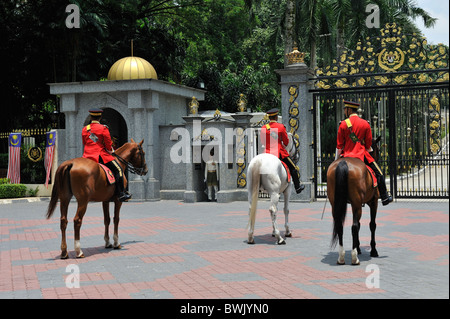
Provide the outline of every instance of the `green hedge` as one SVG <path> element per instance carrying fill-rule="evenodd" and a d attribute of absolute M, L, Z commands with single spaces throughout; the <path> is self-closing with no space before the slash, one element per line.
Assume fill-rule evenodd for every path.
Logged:
<path fill-rule="evenodd" d="M 27 191 L 27 187 L 25 185 L 21 184 L 0 184 L 0 198 L 12 198 L 25 197 Z"/>

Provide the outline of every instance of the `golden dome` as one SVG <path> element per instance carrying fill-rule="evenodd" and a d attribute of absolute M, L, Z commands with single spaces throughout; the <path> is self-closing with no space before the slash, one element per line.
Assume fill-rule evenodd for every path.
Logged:
<path fill-rule="evenodd" d="M 149 62 L 144 59 L 133 56 L 129 56 L 121 59 L 115 62 L 110 69 L 108 73 L 108 80 L 119 80 L 142 79 L 157 79 L 157 74 L 155 69 Z"/>

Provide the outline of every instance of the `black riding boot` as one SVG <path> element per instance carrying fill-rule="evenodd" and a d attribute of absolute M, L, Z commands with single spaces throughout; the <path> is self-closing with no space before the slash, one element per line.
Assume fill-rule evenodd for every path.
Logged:
<path fill-rule="evenodd" d="M 112 170 L 116 179 L 116 194 L 118 197 L 119 201 L 123 202 L 128 201 L 132 197 L 130 193 L 125 190 L 123 174 L 119 164 L 118 165 L 115 161 L 111 161 L 105 165 Z"/>
<path fill-rule="evenodd" d="M 387 191 L 387 189 L 384 176 L 375 163 L 376 162 L 373 162 L 367 165 L 374 171 L 374 172 L 377 179 L 378 187 L 383 207 L 384 206 L 385 206 L 389 204 L 389 203 L 393 201 L 392 195 Z"/>
<path fill-rule="evenodd" d="M 288 166 L 290 173 L 291 174 L 295 189 L 297 194 L 301 193 L 305 188 L 305 186 L 304 185 L 300 183 L 300 179 L 299 174 L 297 170 L 292 162 L 289 157 L 287 157 L 283 159 L 280 160 L 282 161 Z"/>

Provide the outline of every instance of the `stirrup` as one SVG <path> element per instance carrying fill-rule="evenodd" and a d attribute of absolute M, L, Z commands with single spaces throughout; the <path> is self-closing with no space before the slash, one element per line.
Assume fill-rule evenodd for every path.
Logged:
<path fill-rule="evenodd" d="M 385 198 L 382 198 L 382 205 L 385 206 L 392 202 L 393 202 L 393 198 L 391 194 L 388 191 Z"/>
<path fill-rule="evenodd" d="M 119 201 L 122 202 L 126 202 L 132 198 L 132 195 L 131 194 L 127 192 L 123 192 L 120 196 L 119 194 Z"/>
<path fill-rule="evenodd" d="M 298 188 L 295 189 L 297 194 L 301 193 L 305 188 L 305 185 L 301 184 Z"/>

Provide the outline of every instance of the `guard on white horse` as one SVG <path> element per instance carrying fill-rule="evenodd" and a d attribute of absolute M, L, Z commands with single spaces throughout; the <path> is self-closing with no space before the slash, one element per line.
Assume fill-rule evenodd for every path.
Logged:
<path fill-rule="evenodd" d="M 248 233 L 248 244 L 254 244 L 254 230 L 259 189 L 267 191 L 270 196 L 271 202 L 270 211 L 273 229 L 273 235 L 277 240 L 277 244 L 285 244 L 285 240 L 281 237 L 276 220 L 277 210 L 280 194 L 284 193 L 284 206 L 286 237 L 292 236 L 288 223 L 289 210 L 288 205 L 291 192 L 292 182 L 288 181 L 288 173 L 285 167 L 279 158 L 279 154 L 275 155 L 271 150 L 279 147 L 273 144 L 280 143 L 280 147 L 291 157 L 295 156 L 296 150 L 294 141 L 292 135 L 285 130 L 283 125 L 284 131 L 278 132 L 276 128 L 271 134 L 272 145 L 269 148 L 266 142 L 266 153 L 260 154 L 253 158 L 249 164 L 247 174 L 248 178 L 247 182 L 248 188 L 249 214 Z M 304 185 L 300 185 L 296 192 L 299 193 L 304 189 Z M 281 142 L 286 141 L 286 137 L 288 141 L 287 146 L 282 146 Z M 261 135 L 267 133 L 262 130 Z M 286 134 L 284 139 L 281 134 Z M 278 137 L 273 134 L 278 133 Z M 270 112 L 275 113 L 272 109 Z M 295 171 L 292 175 L 297 174 Z"/>

